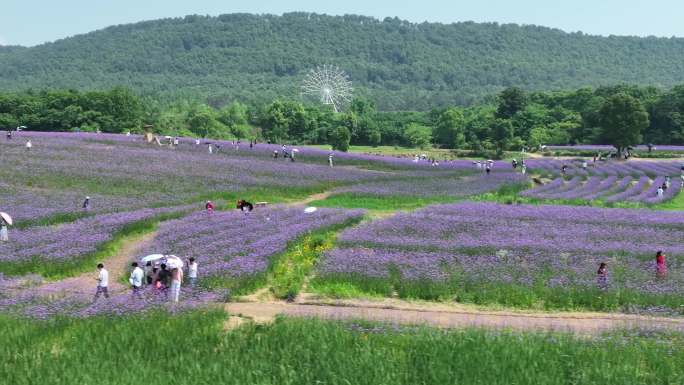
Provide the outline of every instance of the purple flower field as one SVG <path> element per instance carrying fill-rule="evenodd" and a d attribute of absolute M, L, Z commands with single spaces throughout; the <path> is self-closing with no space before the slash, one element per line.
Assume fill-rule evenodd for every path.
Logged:
<path fill-rule="evenodd" d="M 650 210 L 610 209 L 563 206 L 502 205 L 493 203 L 461 203 L 433 206 L 410 213 L 403 213 L 341 232 L 337 248 L 328 253 L 318 269 L 321 276 L 351 275 L 387 279 L 393 267 L 398 269 L 405 280 L 425 280 L 440 282 L 447 280 L 457 271 L 463 279 L 474 282 L 511 283 L 528 286 L 541 282 L 544 286 L 561 288 L 581 287 L 590 289 L 596 287 L 596 271 L 600 262 L 608 262 L 612 277 L 612 288 L 630 289 L 642 293 L 684 296 L 684 217 L 678 212 L 658 212 Z M 654 255 L 657 250 L 663 250 L 670 260 L 670 279 L 656 282 Z"/>
<path fill-rule="evenodd" d="M 418 178 L 362 183 L 334 190 L 337 194 L 347 192 L 365 195 L 375 195 L 388 196 L 397 195 L 427 197 L 463 197 L 493 191 L 507 184 L 523 183 L 527 180 L 522 174 L 509 172 L 496 172 L 489 175 L 481 175 L 457 178 L 459 177 Z"/>
<path fill-rule="evenodd" d="M 548 150 L 567 150 L 590 151 L 599 151 L 603 152 L 616 151 L 615 147 L 611 145 L 569 145 L 565 146 L 555 145 L 546 146 Z M 684 152 L 684 146 L 670 145 L 654 145 L 651 151 L 660 152 Z M 640 151 L 648 151 L 648 145 L 639 145 L 635 148 Z"/>
<path fill-rule="evenodd" d="M 306 214 L 301 207 L 270 207 L 256 209 L 247 215 L 239 211 L 217 212 L 210 214 L 199 212 L 177 220 L 168 221 L 162 224 L 152 246 L 148 247 L 148 253 L 174 254 L 184 259 L 192 257 L 197 259 L 203 275 L 210 275 L 234 277 L 250 276 L 265 272 L 273 255 L 285 251 L 287 243 L 307 232 L 343 223 L 361 217 L 365 212 L 360 210 L 320 209 L 314 213 Z"/>
<path fill-rule="evenodd" d="M 549 183 L 525 191 L 520 195 L 543 199 L 562 199 L 603 200 L 607 202 L 621 202 L 625 201 L 652 204 L 664 202 L 676 197 L 681 190 L 680 171 L 680 162 L 657 162 L 641 161 L 619 162 L 598 162 L 594 165 L 590 159 L 586 171 L 582 166 L 582 160 L 570 160 L 566 161 L 556 160 L 535 159 L 529 161 L 530 168 L 535 172 L 555 176 L 559 175 L 563 165 L 569 166 L 565 174 L 571 179 L 567 180 L 559 176 Z M 662 197 L 657 197 L 657 189 L 664 183 L 666 175 L 670 177 L 670 187 L 665 190 Z"/>
<path fill-rule="evenodd" d="M 0 263 L 6 263 L 29 262 L 34 259 L 38 259 L 47 263 L 56 263 L 76 260 L 96 251 L 99 246 L 112 239 L 114 235 L 126 225 L 153 218 L 160 215 L 188 210 L 187 207 L 147 209 L 109 214 L 103 214 L 85 218 L 66 224 L 30 227 L 25 229 L 14 229 L 10 231 L 10 241 L 0 243 Z"/>

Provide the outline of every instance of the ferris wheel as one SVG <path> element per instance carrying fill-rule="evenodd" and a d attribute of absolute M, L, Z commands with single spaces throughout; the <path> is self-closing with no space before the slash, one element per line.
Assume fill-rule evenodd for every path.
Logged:
<path fill-rule="evenodd" d="M 335 66 L 329 65 L 323 65 L 309 71 L 305 78 L 301 87 L 302 95 L 314 98 L 323 104 L 332 106 L 335 112 L 339 112 L 344 106 L 350 102 L 353 91 L 352 84 L 345 72 Z"/>

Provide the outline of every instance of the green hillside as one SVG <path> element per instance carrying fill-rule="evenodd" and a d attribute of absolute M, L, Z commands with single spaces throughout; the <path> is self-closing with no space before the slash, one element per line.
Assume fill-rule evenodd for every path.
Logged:
<path fill-rule="evenodd" d="M 345 70 L 353 80 L 357 93 L 374 99 L 380 109 L 391 110 L 401 109 L 424 110 L 446 105 L 467 104 L 512 85 L 531 90 L 564 89 L 626 82 L 668 87 L 684 81 L 684 38 L 599 37 L 534 26 L 464 23 L 447 25 L 431 23 L 414 24 L 396 19 L 379 20 L 361 16 L 337 17 L 293 12 L 284 16 L 233 14 L 215 17 L 191 16 L 116 26 L 30 48 L 0 47 L 0 90 L 56 88 L 98 89 L 124 85 L 142 93 L 169 100 L 181 97 L 199 97 L 214 105 L 222 105 L 237 99 L 250 103 L 270 101 L 277 97 L 298 97 L 300 81 L 308 70 L 318 64 L 332 63 Z"/>

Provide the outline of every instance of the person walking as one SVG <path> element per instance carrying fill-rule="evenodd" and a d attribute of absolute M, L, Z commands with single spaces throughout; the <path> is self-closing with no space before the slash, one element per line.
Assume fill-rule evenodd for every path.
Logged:
<path fill-rule="evenodd" d="M 108 271 L 103 267 L 105 266 L 101 263 L 97 265 L 98 275 L 96 279 L 98 283 L 97 286 L 96 292 L 94 297 L 93 302 L 97 301 L 100 295 L 104 294 L 104 297 L 108 299 L 109 298 L 108 287 L 108 276 L 109 278 Z"/>
<path fill-rule="evenodd" d="M 7 242 L 9 241 L 8 232 L 8 223 L 3 219 L 5 218 L 0 217 L 0 242 Z"/>
<path fill-rule="evenodd" d="M 131 284 L 132 294 L 133 296 L 140 297 L 144 278 L 144 271 L 139 267 L 137 262 L 133 262 L 131 265 L 133 269 L 129 278 L 129 283 Z"/>
<path fill-rule="evenodd" d="M 329 167 L 333 168 L 333 153 L 330 153 L 328 157 L 329 165 Z"/>
<path fill-rule="evenodd" d="M 490 163 L 487 163 L 486 166 L 485 170 L 487 175 L 489 175 L 491 172 L 491 167 Z"/>
<path fill-rule="evenodd" d="M 31 150 L 33 146 L 31 141 L 29 140 L 28 139 L 25 145 L 26 150 L 29 151 Z"/>
<path fill-rule="evenodd" d="M 12 132 L 11 130 L 7 130 L 6 137 L 7 140 L 11 140 L 12 138 Z"/>
<path fill-rule="evenodd" d="M 188 269 L 188 274 L 189 284 L 191 288 L 194 288 L 197 282 L 198 276 L 198 265 L 194 257 L 190 257 L 192 258 L 189 258 Z"/>
<path fill-rule="evenodd" d="M 90 207 L 90 197 L 88 196 L 86 196 L 84 201 L 82 205 L 82 207 L 84 210 L 88 210 Z"/>
<path fill-rule="evenodd" d="M 668 274 L 668 270 L 666 265 L 665 256 L 662 251 L 658 251 L 656 254 L 656 277 L 659 279 L 664 279 L 666 278 Z"/>
<path fill-rule="evenodd" d="M 183 278 L 183 270 L 180 268 L 174 268 L 171 272 L 171 283 L 170 298 L 172 302 L 179 302 L 179 298 L 181 286 Z"/>
<path fill-rule="evenodd" d="M 212 214 L 214 209 L 214 206 L 212 202 L 211 201 L 207 201 L 205 205 L 205 208 L 208 214 Z"/>
<path fill-rule="evenodd" d="M 659 198 L 663 198 L 664 194 L 664 191 L 663 186 L 659 186 L 657 190 L 657 197 Z"/>
<path fill-rule="evenodd" d="M 608 287 L 608 275 L 607 264 L 602 262 L 599 267 L 599 268 L 597 272 L 597 284 L 599 288 L 599 289 L 606 290 Z"/>

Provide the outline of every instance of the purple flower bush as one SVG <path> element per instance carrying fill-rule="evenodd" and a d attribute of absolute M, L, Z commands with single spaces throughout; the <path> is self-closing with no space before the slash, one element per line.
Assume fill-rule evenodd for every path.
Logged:
<path fill-rule="evenodd" d="M 465 177 L 453 177 L 449 176 L 426 178 L 418 178 L 371 182 L 367 182 L 341 188 L 335 190 L 336 193 L 348 192 L 366 195 L 378 195 L 385 196 L 398 195 L 428 197 L 464 197 L 483 193 L 495 190 L 507 184 L 522 183 L 528 181 L 523 174 L 509 172 L 496 172 L 489 175 L 481 175 Z"/>
<path fill-rule="evenodd" d="M 99 246 L 112 239 L 117 232 L 127 225 L 153 218 L 160 215 L 188 210 L 189 206 L 183 207 L 147 209 L 109 214 L 103 214 L 84 218 L 71 223 L 48 226 L 39 226 L 22 229 L 11 229 L 10 234 L 10 241 L 0 243 L 0 262 L 4 263 L 13 262 L 27 262 L 37 259 L 49 263 L 53 263 L 76 260 L 96 251 Z"/>
<path fill-rule="evenodd" d="M 532 205 L 505 205 L 481 202 L 433 206 L 410 213 L 404 213 L 343 231 L 338 239 L 338 246 L 327 254 L 318 267 L 320 277 L 350 276 L 389 279 L 396 268 L 404 281 L 444 282 L 455 277 L 462 281 L 492 284 L 514 284 L 529 287 L 535 285 L 562 290 L 577 288 L 592 289 L 596 287 L 596 270 L 600 262 L 608 262 L 611 275 L 611 288 L 632 290 L 639 293 L 669 295 L 684 299 L 684 244 L 684 216 L 677 212 L 659 212 L 642 209 L 606 209 L 587 207 Z M 670 261 L 670 280 L 655 281 L 654 255 L 656 250 L 664 250 Z"/>
<path fill-rule="evenodd" d="M 153 243 L 147 250 L 150 254 L 154 253 L 173 254 L 183 258 L 196 258 L 204 275 L 233 277 L 250 276 L 265 272 L 269 265 L 270 257 L 285 250 L 289 242 L 309 231 L 344 223 L 350 220 L 359 218 L 365 213 L 361 210 L 320 209 L 313 213 L 304 213 L 303 208 L 297 207 L 270 207 L 257 209 L 246 215 L 240 211 L 216 212 L 210 214 L 202 212 L 195 213 L 181 219 L 169 221 L 162 224 Z"/>

